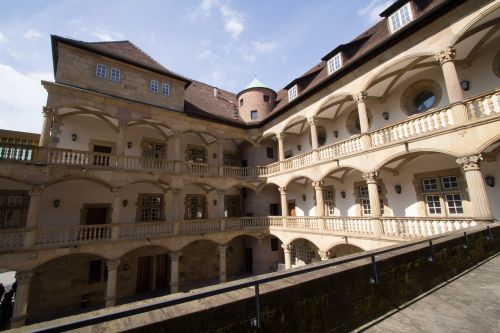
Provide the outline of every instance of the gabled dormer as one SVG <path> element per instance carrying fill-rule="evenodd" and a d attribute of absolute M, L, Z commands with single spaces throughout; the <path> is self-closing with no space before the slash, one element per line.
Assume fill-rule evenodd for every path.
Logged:
<path fill-rule="evenodd" d="M 342 67 L 343 63 L 343 53 L 341 52 L 339 52 L 336 54 L 327 61 L 328 76 L 335 72 Z"/>
<path fill-rule="evenodd" d="M 289 102 L 293 100 L 298 97 L 298 85 L 296 84 L 288 88 L 288 100 Z"/>
<path fill-rule="evenodd" d="M 401 0 L 395 2 L 379 15 L 387 18 L 390 34 L 394 33 L 413 21 L 416 15 L 414 11 L 413 2 L 410 0 Z"/>

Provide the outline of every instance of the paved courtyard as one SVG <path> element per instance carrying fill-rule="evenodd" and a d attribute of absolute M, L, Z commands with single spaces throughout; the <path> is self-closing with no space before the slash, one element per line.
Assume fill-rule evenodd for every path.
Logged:
<path fill-rule="evenodd" d="M 357 331 L 375 333 L 382 332 L 386 333 L 395 332 L 500 332 L 500 253 L 488 261 L 466 272 L 454 279 L 435 288 L 431 291 L 388 315 Z"/>

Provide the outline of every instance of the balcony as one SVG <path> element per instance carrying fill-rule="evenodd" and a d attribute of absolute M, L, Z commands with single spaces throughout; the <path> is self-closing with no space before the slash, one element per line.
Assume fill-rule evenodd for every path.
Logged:
<path fill-rule="evenodd" d="M 253 178 L 270 176 L 314 165 L 332 161 L 362 152 L 366 152 L 409 140 L 422 139 L 450 129 L 456 125 L 452 112 L 453 105 L 412 116 L 405 120 L 367 133 L 369 141 L 363 141 L 361 135 L 345 140 L 277 162 L 265 166 L 247 167 L 220 166 L 212 164 L 145 158 L 137 156 L 118 156 L 114 154 L 109 154 L 58 148 L 46 148 L 20 144 L 0 143 L 0 160 L 22 163 L 37 163 L 62 166 L 105 169 L 115 168 L 128 170 L 191 174 L 195 175 L 235 177 L 240 178 Z M 499 89 L 464 101 L 458 104 L 464 105 L 467 115 L 467 123 L 480 123 L 500 114 Z"/>
<path fill-rule="evenodd" d="M 280 231 L 315 234 L 321 236 L 328 235 L 345 237 L 345 236 L 396 241 L 402 241 L 432 236 L 463 229 L 478 225 L 472 218 L 448 218 L 386 217 L 380 218 L 382 228 L 381 235 L 377 235 L 375 225 L 378 220 L 362 217 L 236 217 L 232 218 L 188 220 L 173 222 L 157 222 L 71 226 L 73 227 L 40 228 L 35 230 L 23 229 L 6 229 L 0 230 L 0 251 L 11 251 L 29 248 L 25 243 L 26 236 L 30 233 L 36 232 L 34 248 L 53 248 L 73 246 L 88 243 L 106 243 L 112 241 L 135 240 L 142 240 L 175 236 L 202 235 L 233 231 L 256 231 L 261 232 Z"/>

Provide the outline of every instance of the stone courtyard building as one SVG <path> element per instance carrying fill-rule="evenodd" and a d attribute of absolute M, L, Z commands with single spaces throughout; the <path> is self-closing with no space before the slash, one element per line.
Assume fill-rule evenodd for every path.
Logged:
<path fill-rule="evenodd" d="M 0 132 L 0 268 L 17 271 L 17 290 L 11 327 L 54 317 L 151 296 L 188 290 L 200 286 L 278 270 L 487 223 L 500 219 L 500 116 L 499 86 L 500 72 L 500 1 L 398 0 L 381 13 L 381 21 L 349 42 L 336 46 L 314 66 L 276 92 L 255 78 L 246 88 L 236 94 L 186 77 L 165 68 L 129 41 L 87 42 L 52 35 L 54 82 L 41 81 L 48 94 L 39 142 L 27 133 Z"/>

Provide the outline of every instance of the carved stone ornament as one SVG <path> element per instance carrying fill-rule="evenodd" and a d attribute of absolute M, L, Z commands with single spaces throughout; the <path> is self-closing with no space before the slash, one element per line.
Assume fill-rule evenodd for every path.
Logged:
<path fill-rule="evenodd" d="M 463 169 L 465 171 L 475 170 L 479 170 L 480 168 L 480 163 L 483 159 L 482 155 L 470 155 L 472 156 L 468 156 L 457 158 L 456 161 Z"/>
<path fill-rule="evenodd" d="M 441 51 L 437 54 L 434 56 L 437 62 L 438 60 L 441 65 L 444 64 L 446 62 L 454 60 L 456 55 L 456 50 L 451 48 L 452 47 L 447 47 L 447 48 Z"/>
<path fill-rule="evenodd" d="M 368 172 L 363 174 L 363 177 L 367 183 L 375 183 L 378 176 L 378 172 Z"/>

